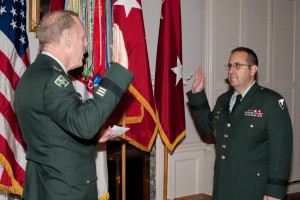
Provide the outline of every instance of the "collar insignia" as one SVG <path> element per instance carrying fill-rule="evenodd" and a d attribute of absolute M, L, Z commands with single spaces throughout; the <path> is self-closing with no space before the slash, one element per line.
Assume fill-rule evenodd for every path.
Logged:
<path fill-rule="evenodd" d="M 221 114 L 222 108 L 219 108 L 218 112 L 217 110 L 214 117 L 214 119 L 219 119 L 219 115 Z"/>

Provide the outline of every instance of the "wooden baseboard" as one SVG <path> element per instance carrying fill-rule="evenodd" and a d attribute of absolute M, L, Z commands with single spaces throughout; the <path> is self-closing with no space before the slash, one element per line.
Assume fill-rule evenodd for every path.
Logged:
<path fill-rule="evenodd" d="M 211 196 L 201 193 L 202 194 L 198 194 L 187 196 L 176 198 L 173 200 L 212 200 L 212 196 Z"/>

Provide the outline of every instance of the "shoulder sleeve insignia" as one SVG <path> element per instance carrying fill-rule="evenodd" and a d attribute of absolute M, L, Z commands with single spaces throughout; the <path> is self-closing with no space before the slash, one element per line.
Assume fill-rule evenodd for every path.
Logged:
<path fill-rule="evenodd" d="M 284 110 L 285 106 L 284 100 L 285 101 L 284 99 L 279 99 L 281 100 L 278 100 L 279 105 L 282 110 Z"/>
<path fill-rule="evenodd" d="M 60 74 L 54 82 L 54 83 L 60 87 L 68 87 L 66 86 L 70 83 L 61 75 Z"/>

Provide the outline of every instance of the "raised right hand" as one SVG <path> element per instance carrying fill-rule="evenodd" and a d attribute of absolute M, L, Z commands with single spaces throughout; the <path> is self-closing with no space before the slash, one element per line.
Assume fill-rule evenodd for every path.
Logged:
<path fill-rule="evenodd" d="M 125 46 L 124 40 L 122 32 L 117 24 L 114 24 L 113 29 L 113 44 L 111 45 L 112 47 L 112 61 L 118 63 L 127 69 L 128 69 L 128 57 L 127 52 Z"/>
<path fill-rule="evenodd" d="M 192 87 L 192 93 L 197 93 L 202 91 L 205 87 L 205 77 L 204 72 L 202 67 L 199 67 L 195 72 L 195 77 Z"/>

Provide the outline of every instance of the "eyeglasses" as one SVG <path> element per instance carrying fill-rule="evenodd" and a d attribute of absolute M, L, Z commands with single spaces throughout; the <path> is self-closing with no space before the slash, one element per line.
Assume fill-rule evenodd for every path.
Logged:
<path fill-rule="evenodd" d="M 232 63 L 234 64 L 227 63 L 229 64 L 224 65 L 225 69 L 228 70 L 231 68 L 236 69 L 234 70 L 238 70 L 243 66 L 248 66 L 248 67 L 252 66 L 252 65 L 237 63 Z"/>

